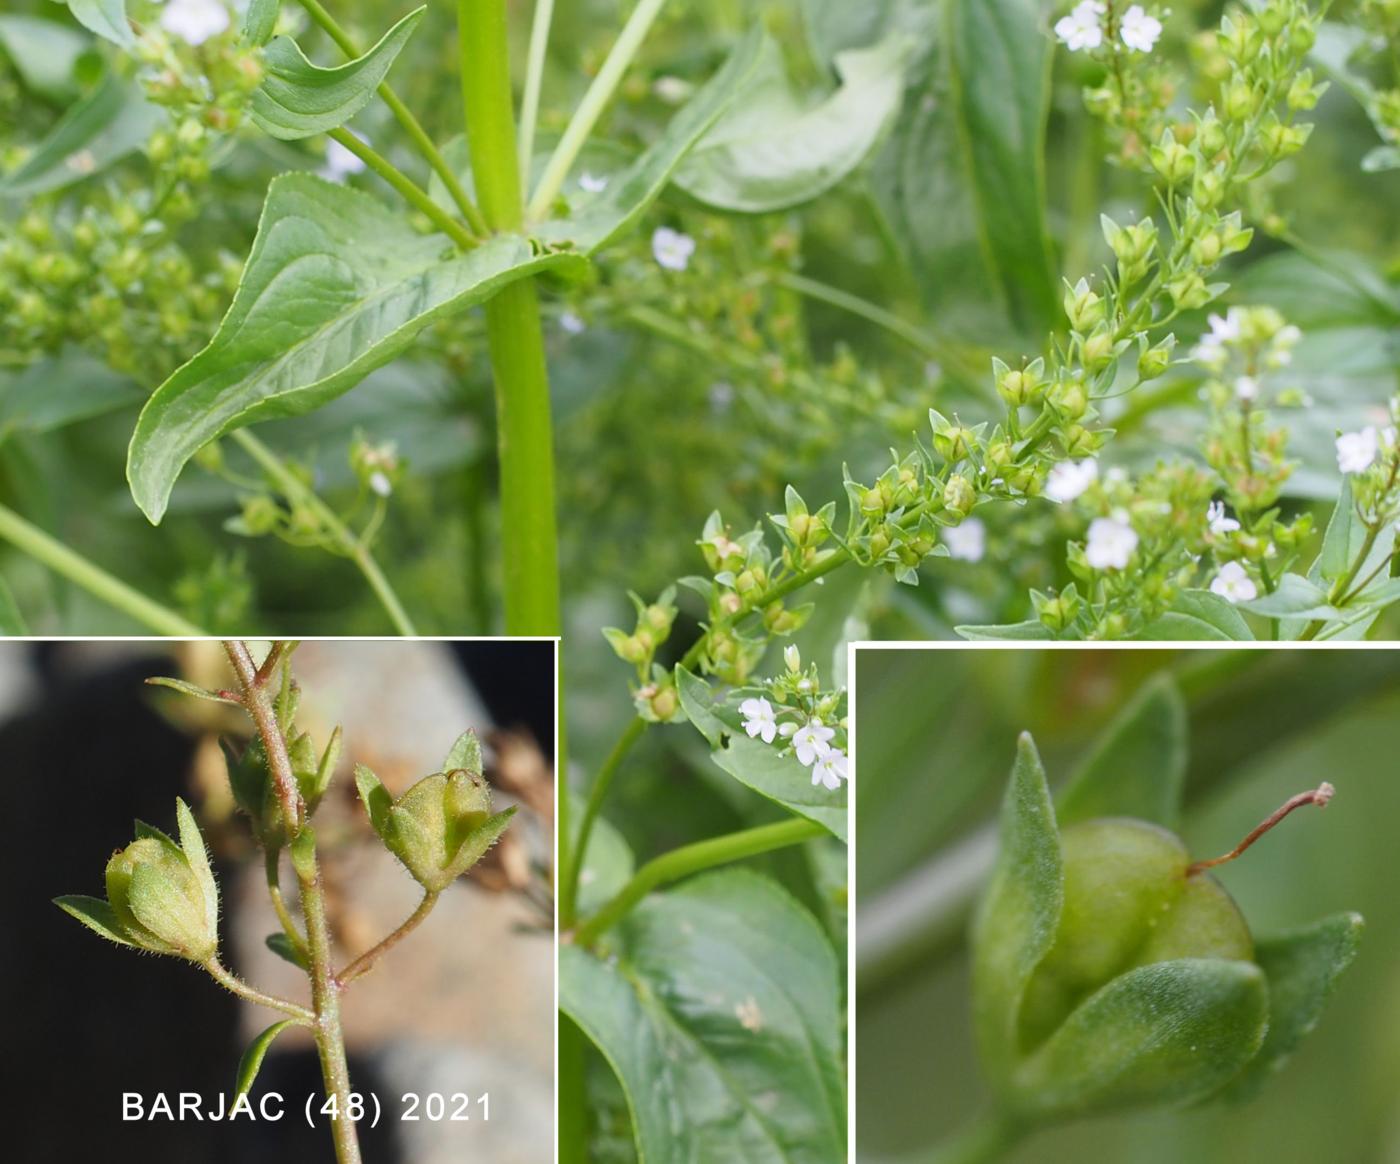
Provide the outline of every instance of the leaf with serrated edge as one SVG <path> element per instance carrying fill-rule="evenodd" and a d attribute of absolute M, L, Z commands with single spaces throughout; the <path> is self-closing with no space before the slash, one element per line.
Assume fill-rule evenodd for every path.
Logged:
<path fill-rule="evenodd" d="M 235 1100 L 239 1099 L 249 1092 L 271 1044 L 282 1031 L 291 1026 L 299 1025 L 295 1020 L 289 1019 L 280 1021 L 267 1028 L 250 1043 L 239 1063 L 236 1077 Z"/>
<path fill-rule="evenodd" d="M 1173 831 L 1177 830 L 1188 752 L 1186 707 L 1175 681 L 1165 674 L 1149 681 L 1101 734 L 1092 751 L 1057 796 L 1057 817 L 1061 825 L 1100 817 L 1121 816 L 1151 821 Z"/>
<path fill-rule="evenodd" d="M 1222 1097 L 1235 1102 L 1249 1099 L 1280 1069 L 1305 1036 L 1312 1031 L 1339 978 L 1356 956 L 1364 924 L 1359 914 L 1347 913 L 1330 917 L 1301 929 L 1257 941 L 1255 958 L 1267 978 L 1269 990 L 1270 1024 L 1263 1046 L 1241 1075 L 1224 1092 Z"/>
<path fill-rule="evenodd" d="M 771 879 L 741 869 L 700 874 L 676 889 L 646 898 L 607 938 L 603 958 L 573 945 L 560 948 L 560 1007 L 596 1045 L 617 1076 L 627 1096 L 640 1164 L 664 1164 L 677 1160 L 741 1160 L 748 1164 L 822 1164 L 843 1158 L 846 1141 L 838 961 L 818 922 Z"/>
<path fill-rule="evenodd" d="M 844 842 L 848 837 L 847 785 L 833 791 L 812 782 L 811 771 L 790 754 L 781 755 L 778 746 L 747 737 L 733 712 L 716 705 L 710 686 L 703 679 L 679 666 L 676 672 L 678 694 L 685 714 L 711 744 L 711 758 L 716 765 L 752 789 L 825 828 Z M 721 717 L 721 712 L 727 712 L 732 723 Z"/>
<path fill-rule="evenodd" d="M 1063 905 L 1063 862 L 1055 814 L 1042 764 L 1030 733 L 1021 734 L 1001 812 L 998 861 L 974 922 L 973 941 L 974 1018 L 981 1050 L 995 1084 L 1003 1085 L 1017 1056 L 1017 1021 L 1027 981 L 1053 944 Z"/>
<path fill-rule="evenodd" d="M 1066 1119 L 1155 1103 L 1183 1103 L 1210 1095 L 1231 1080 L 1259 1051 L 1269 1019 L 1268 989 L 1262 971 L 1252 963 L 1222 959 L 1182 959 L 1137 968 L 1116 977 L 1077 1008 L 1044 1045 L 1022 1064 L 1016 1074 L 1014 1104 L 1019 1115 L 1035 1119 Z"/>
<path fill-rule="evenodd" d="M 417 234 L 404 218 L 368 195 L 306 174 L 289 174 L 272 180 L 255 242 L 232 305 L 211 343 L 156 390 L 141 413 L 128 453 L 127 473 L 134 499 L 152 522 L 159 522 L 180 469 L 201 447 L 224 433 L 262 419 L 306 413 L 350 389 L 370 371 L 394 359 L 429 323 L 488 299 L 510 282 L 551 269 L 584 262 L 577 256 L 537 252 L 528 240 L 512 235 L 495 236 L 467 254 L 458 254 L 445 236 Z"/>
<path fill-rule="evenodd" d="M 425 5 L 404 16 L 365 55 L 333 68 L 321 68 L 311 63 L 291 37 L 277 37 L 265 49 L 266 76 L 252 97 L 251 118 L 268 135 L 283 140 L 294 140 L 312 136 L 343 125 L 368 103 L 426 11 Z"/>

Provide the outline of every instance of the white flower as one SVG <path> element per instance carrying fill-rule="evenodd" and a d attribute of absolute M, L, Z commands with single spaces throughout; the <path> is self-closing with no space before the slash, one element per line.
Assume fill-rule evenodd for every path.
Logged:
<path fill-rule="evenodd" d="M 559 323 L 563 331 L 571 335 L 581 334 L 586 328 L 584 320 L 578 315 L 571 311 L 563 311 L 559 317 Z"/>
<path fill-rule="evenodd" d="M 814 719 L 797 729 L 792 735 L 792 744 L 799 760 L 803 765 L 810 766 L 819 758 L 832 751 L 829 742 L 835 735 L 834 729 L 824 726 L 819 719 Z"/>
<path fill-rule="evenodd" d="M 588 193 L 600 193 L 606 189 L 609 181 L 606 176 L 596 176 L 586 171 L 580 175 L 578 182 L 580 189 Z"/>
<path fill-rule="evenodd" d="M 385 498 L 389 497 L 392 492 L 392 484 L 389 478 L 384 472 L 376 470 L 369 477 L 369 486 L 372 491 L 379 496 Z"/>
<path fill-rule="evenodd" d="M 654 233 L 652 239 L 652 251 L 656 262 L 665 269 L 676 271 L 685 271 L 696 246 L 695 241 L 689 236 L 668 227 L 660 227 Z"/>
<path fill-rule="evenodd" d="M 324 164 L 318 172 L 321 177 L 338 182 L 343 181 L 346 176 L 362 172 L 366 167 L 365 161 L 335 140 L 328 140 Z M 358 134 L 354 135 L 361 140 L 365 140 Z"/>
<path fill-rule="evenodd" d="M 1210 332 L 1202 337 L 1190 354 L 1192 359 L 1208 366 L 1218 367 L 1224 363 L 1227 357 L 1225 345 L 1240 338 L 1242 329 L 1243 317 L 1238 308 L 1231 308 L 1224 317 L 1214 313 L 1209 315 Z"/>
<path fill-rule="evenodd" d="M 829 790 L 839 789 L 841 780 L 848 779 L 848 759 L 845 752 L 839 749 L 829 749 L 826 753 L 818 757 L 812 767 L 812 783 L 822 785 Z"/>
<path fill-rule="evenodd" d="M 1085 551 L 1085 559 L 1092 568 L 1103 570 L 1125 568 L 1138 544 L 1138 536 L 1126 519 L 1116 515 L 1108 518 L 1097 518 L 1090 524 Z"/>
<path fill-rule="evenodd" d="M 738 709 L 745 718 L 743 726 L 749 738 L 761 737 L 764 743 L 772 743 L 777 733 L 778 727 L 774 710 L 766 698 L 757 697 L 744 700 Z"/>
<path fill-rule="evenodd" d="M 1259 383 L 1253 376 L 1241 375 L 1235 381 L 1235 394 L 1238 400 L 1249 402 L 1256 399 L 1259 393 Z"/>
<path fill-rule="evenodd" d="M 1240 530 L 1241 526 L 1237 520 L 1226 515 L 1224 503 L 1219 501 L 1212 501 L 1208 507 L 1207 517 L 1210 531 L 1214 534 L 1219 535 Z"/>
<path fill-rule="evenodd" d="M 1134 4 L 1127 10 L 1122 19 L 1120 27 L 1120 35 L 1123 43 L 1131 49 L 1150 53 L 1162 31 L 1162 26 L 1159 20 L 1147 14 L 1141 6 Z"/>
<path fill-rule="evenodd" d="M 1379 438 L 1375 426 L 1368 425 L 1358 432 L 1343 434 L 1336 439 L 1336 450 L 1339 469 L 1342 473 L 1359 473 L 1365 471 L 1375 461 L 1379 448 Z"/>
<path fill-rule="evenodd" d="M 1088 458 L 1077 461 L 1065 461 L 1054 466 L 1049 473 L 1044 490 L 1044 495 L 1050 500 L 1061 503 L 1072 501 L 1079 496 L 1096 480 L 1098 472 L 1096 460 Z"/>
<path fill-rule="evenodd" d="M 1093 0 L 1081 0 L 1069 14 L 1059 20 L 1054 27 L 1055 35 L 1072 51 L 1097 49 L 1103 42 L 1103 32 L 1100 19 L 1105 10 L 1103 4 Z"/>
<path fill-rule="evenodd" d="M 985 525 L 979 518 L 969 517 L 959 525 L 947 527 L 943 532 L 943 540 L 949 551 L 950 556 L 954 559 L 976 562 L 981 560 L 985 551 Z"/>
<path fill-rule="evenodd" d="M 1253 600 L 1257 595 L 1257 587 L 1240 563 L 1232 561 L 1224 564 L 1210 585 L 1210 591 L 1234 603 L 1247 602 Z"/>
<path fill-rule="evenodd" d="M 191 45 L 200 45 L 213 36 L 226 30 L 230 23 L 229 11 L 220 0 L 167 0 L 162 9 L 159 20 L 163 28 Z"/>

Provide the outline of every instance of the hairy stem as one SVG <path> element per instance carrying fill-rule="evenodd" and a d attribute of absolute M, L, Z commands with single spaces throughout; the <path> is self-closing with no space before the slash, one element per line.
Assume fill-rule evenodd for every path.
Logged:
<path fill-rule="evenodd" d="M 282 1012 L 309 1026 L 314 1025 L 316 1016 L 310 1010 L 286 999 L 266 994 L 247 984 L 229 971 L 215 957 L 202 964 L 203 968 L 221 985 L 234 994 L 257 1005 Z"/>
<path fill-rule="evenodd" d="M 334 977 L 338 985 L 343 988 L 355 979 L 371 970 L 380 958 L 416 928 L 431 912 L 441 895 L 437 892 L 428 891 L 415 911 L 407 920 L 375 946 L 351 962 Z"/>
<path fill-rule="evenodd" d="M 455 174 L 440 153 L 418 120 L 386 81 L 380 84 L 377 91 L 415 146 L 441 180 L 472 229 L 480 235 L 488 232 L 480 211 L 471 200 Z M 358 58 L 362 53 L 351 37 L 317 0 L 298 0 L 304 9 L 349 58 Z"/>
<path fill-rule="evenodd" d="M 794 817 L 778 823 L 756 827 L 682 846 L 643 865 L 617 894 L 575 932 L 575 940 L 579 945 L 590 946 L 608 929 L 619 921 L 652 890 L 663 884 L 713 867 L 818 838 L 828 832 L 820 825 L 807 819 Z"/>
<path fill-rule="evenodd" d="M 245 642 L 227 639 L 223 644 L 238 681 L 244 708 L 252 718 L 266 749 L 267 758 L 288 834 L 294 837 L 301 829 L 303 814 L 299 792 L 268 683 L 259 678 L 259 671 Z M 271 736 L 282 742 L 275 749 L 267 743 Z"/>
<path fill-rule="evenodd" d="M 508 285 L 486 304 L 485 311 L 497 406 L 506 632 L 511 635 L 559 634 L 558 557 L 554 489 L 554 454 L 548 375 L 536 284 L 527 278 Z M 522 194 L 513 113 L 504 0 L 459 0 L 460 67 L 466 127 L 483 211 L 492 230 L 517 230 L 523 221 Z"/>
<path fill-rule="evenodd" d="M 0 505 L 0 538 L 115 609 L 127 615 L 149 629 L 163 635 L 197 637 L 206 633 L 197 626 L 118 579 L 29 522 L 7 507 Z"/>
<path fill-rule="evenodd" d="M 355 536 L 315 491 L 293 474 L 273 451 L 246 429 L 234 430 L 231 436 L 259 465 L 287 497 L 311 510 L 336 540 L 340 549 L 356 566 L 369 584 L 399 634 L 408 637 L 416 636 L 418 632 L 368 546 Z"/>

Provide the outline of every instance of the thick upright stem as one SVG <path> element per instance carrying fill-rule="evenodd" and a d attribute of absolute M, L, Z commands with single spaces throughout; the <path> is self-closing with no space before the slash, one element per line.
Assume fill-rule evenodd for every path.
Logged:
<path fill-rule="evenodd" d="M 536 285 L 529 279 L 510 284 L 487 303 L 485 311 L 496 395 L 500 476 L 506 630 L 509 635 L 559 634 L 557 531 L 554 503 L 554 458 L 548 377 Z M 482 211 L 492 230 L 516 231 L 523 221 L 522 191 L 513 113 L 504 0 L 459 0 L 460 66 L 467 132 Z"/>

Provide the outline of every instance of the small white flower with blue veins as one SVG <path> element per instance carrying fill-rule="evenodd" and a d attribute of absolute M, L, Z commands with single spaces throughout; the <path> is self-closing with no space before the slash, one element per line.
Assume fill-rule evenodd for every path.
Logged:
<path fill-rule="evenodd" d="M 1062 462 L 1054 466 L 1048 475 L 1043 495 L 1050 500 L 1059 503 L 1066 503 L 1075 499 L 1085 492 L 1098 477 L 1098 463 L 1092 458 Z"/>
<path fill-rule="evenodd" d="M 814 785 L 820 784 L 829 790 L 837 790 L 840 786 L 841 781 L 849 779 L 848 757 L 845 752 L 839 749 L 829 749 L 826 753 L 816 758 L 812 766 L 812 781 Z"/>
<path fill-rule="evenodd" d="M 219 0 L 167 0 L 162 9 L 159 20 L 162 27 L 175 36 L 192 45 L 200 45 L 210 38 L 224 31 L 229 27 L 230 19 L 228 8 Z"/>
<path fill-rule="evenodd" d="M 1085 559 L 1092 568 L 1100 570 L 1125 569 L 1139 542 L 1138 536 L 1121 511 L 1117 511 L 1112 517 L 1097 518 L 1090 524 L 1085 550 Z"/>
<path fill-rule="evenodd" d="M 1207 519 L 1211 534 L 1221 535 L 1237 531 L 1241 528 L 1239 521 L 1231 517 L 1227 516 L 1224 503 L 1220 501 L 1213 501 L 1208 505 Z"/>
<path fill-rule="evenodd" d="M 1072 52 L 1097 49 L 1103 42 L 1102 17 L 1105 11 L 1104 5 L 1096 0 L 1081 0 L 1069 14 L 1059 20 L 1054 27 L 1055 36 Z"/>
<path fill-rule="evenodd" d="M 1141 5 L 1134 4 L 1125 12 L 1120 25 L 1120 36 L 1123 42 L 1129 49 L 1146 53 L 1152 50 L 1161 34 L 1162 28 L 1161 22 L 1146 12 Z"/>
<path fill-rule="evenodd" d="M 695 240 L 687 235 L 668 227 L 660 227 L 654 233 L 652 239 L 652 252 L 656 262 L 663 268 L 677 272 L 685 271 L 696 248 Z"/>
<path fill-rule="evenodd" d="M 814 718 L 806 724 L 796 728 L 790 724 L 784 724 L 780 730 L 783 735 L 791 735 L 791 741 L 799 761 L 805 766 L 811 766 L 820 758 L 832 750 L 830 743 L 835 734 L 834 729 L 826 726 L 818 719 Z"/>
<path fill-rule="evenodd" d="M 741 702 L 739 709 L 744 718 L 743 727 L 750 738 L 761 738 L 763 742 L 771 744 L 777 735 L 778 727 L 774 709 L 764 697 L 754 697 Z"/>
<path fill-rule="evenodd" d="M 1232 561 L 1223 565 L 1210 585 L 1210 591 L 1234 604 L 1251 601 L 1257 597 L 1257 587 L 1241 563 Z"/>
<path fill-rule="evenodd" d="M 1344 474 L 1365 472 L 1375 460 L 1379 451 L 1379 439 L 1376 427 L 1369 425 L 1357 432 L 1343 434 L 1336 439 L 1336 451 L 1339 470 Z"/>

